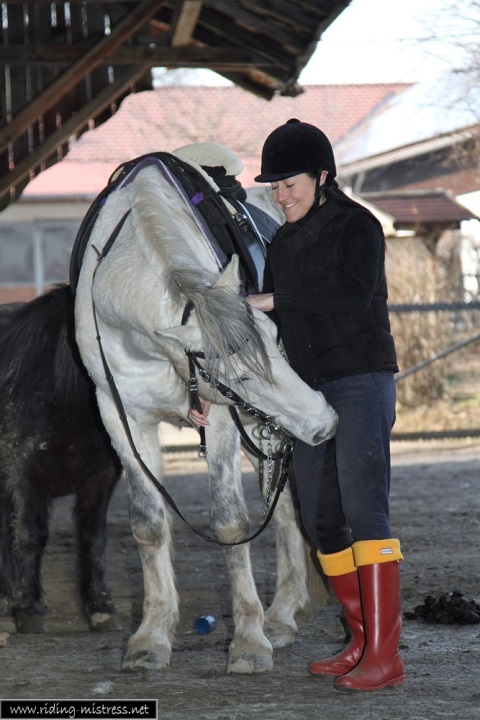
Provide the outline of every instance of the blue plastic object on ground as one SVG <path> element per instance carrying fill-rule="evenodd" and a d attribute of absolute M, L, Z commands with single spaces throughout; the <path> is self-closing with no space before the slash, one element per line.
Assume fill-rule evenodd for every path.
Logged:
<path fill-rule="evenodd" d="M 217 625 L 217 621 L 213 616 L 209 615 L 204 615 L 195 620 L 194 625 L 195 631 L 199 634 L 207 634 L 211 632 L 215 629 Z"/>

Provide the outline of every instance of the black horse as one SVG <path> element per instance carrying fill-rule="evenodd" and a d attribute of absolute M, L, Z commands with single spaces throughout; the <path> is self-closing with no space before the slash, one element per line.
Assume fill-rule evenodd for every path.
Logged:
<path fill-rule="evenodd" d="M 96 403 L 94 388 L 80 359 L 74 338 L 74 299 L 68 284 L 62 284 L 31 302 L 0 305 L 0 614 L 12 614 L 18 632 L 44 632 L 45 607 L 42 600 L 41 562 L 48 535 L 49 506 L 54 498 L 76 494 L 74 513 L 77 531 L 78 590 L 83 611 L 91 630 L 110 630 L 116 628 L 115 609 L 110 597 L 105 578 L 106 523 L 108 506 L 114 488 L 121 475 L 121 465 L 101 422 Z"/>

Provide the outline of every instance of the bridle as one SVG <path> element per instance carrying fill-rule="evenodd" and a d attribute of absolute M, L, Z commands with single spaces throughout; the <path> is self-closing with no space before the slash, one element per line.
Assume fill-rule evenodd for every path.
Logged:
<path fill-rule="evenodd" d="M 268 476 L 264 515 L 268 513 L 267 520 L 259 532 L 261 532 L 269 521 L 274 508 L 269 507 L 272 498 L 273 464 L 276 460 L 281 460 L 280 474 L 276 487 L 274 506 L 288 479 L 288 470 L 293 450 L 293 440 L 282 428 L 274 423 L 272 418 L 250 404 L 242 400 L 237 393 L 217 379 L 212 379 L 211 375 L 200 364 L 199 359 L 204 359 L 204 353 L 185 350 L 189 364 L 189 385 L 192 407 L 201 411 L 196 374 L 196 369 L 203 381 L 213 386 L 225 397 L 233 402 L 229 407 L 229 411 L 244 443 L 257 458 L 267 461 L 267 470 Z M 237 408 L 250 417 L 261 422 L 260 437 L 266 440 L 268 449 L 266 454 L 255 444 L 247 433 L 240 419 Z M 198 456 L 206 459 L 208 452 L 205 436 L 205 427 L 199 427 L 200 441 Z M 272 435 L 277 436 L 281 433 L 286 441 L 281 452 L 273 453 L 272 442 Z M 253 537 L 255 537 L 260 533 L 256 533 Z"/>
<path fill-rule="evenodd" d="M 205 355 L 202 351 L 184 350 L 188 359 L 189 369 L 189 386 L 191 402 L 191 407 L 202 413 L 197 375 L 197 371 L 203 381 L 217 390 L 225 397 L 233 403 L 229 405 L 229 412 L 235 424 L 246 447 L 259 459 L 267 462 L 267 485 L 264 514 L 268 517 L 257 533 L 243 542 L 246 542 L 261 533 L 270 520 L 280 495 L 283 490 L 288 479 L 288 471 L 293 451 L 293 438 L 279 425 L 274 423 L 273 418 L 244 400 L 233 390 L 218 379 L 213 377 L 202 365 L 200 360 L 205 360 Z M 261 422 L 260 437 L 267 441 L 267 453 L 254 443 L 246 431 L 240 419 L 238 410 L 257 421 Z M 199 429 L 200 441 L 198 456 L 206 459 L 208 452 L 205 434 L 205 429 L 202 425 Z M 271 504 L 273 490 L 272 486 L 274 462 L 281 460 L 279 476 L 276 486 L 275 496 Z M 185 325 L 194 307 L 193 301 L 187 300 L 182 317 L 182 325 Z M 281 451 L 274 453 L 272 445 L 272 436 L 278 437 L 282 435 L 285 441 Z"/>
<path fill-rule="evenodd" d="M 130 211 L 127 211 L 117 224 L 101 252 L 92 246 L 97 254 L 97 263 L 92 277 L 91 292 L 93 317 L 101 360 L 113 400 L 132 452 L 139 466 L 163 497 L 171 508 L 193 532 L 207 541 L 223 546 L 237 546 L 251 541 L 260 535 L 269 523 L 281 494 L 288 479 L 288 472 L 293 450 L 293 441 L 283 429 L 273 423 L 273 419 L 251 405 L 243 401 L 237 393 L 209 374 L 198 361 L 205 358 L 204 352 L 185 351 L 189 365 L 189 385 L 193 406 L 201 411 L 199 391 L 196 370 L 205 382 L 209 383 L 233 403 L 230 407 L 230 412 L 243 440 L 252 452 L 259 458 L 267 461 L 268 477 L 267 494 L 265 502 L 264 520 L 260 528 L 253 534 L 239 541 L 233 542 L 222 542 L 199 530 L 186 519 L 167 490 L 151 471 L 142 458 L 135 444 L 123 403 L 104 352 L 98 322 L 93 293 L 93 287 L 97 271 L 101 263 L 110 250 L 128 216 Z M 263 424 L 261 433 L 268 441 L 268 450 L 267 455 L 251 441 L 239 419 L 237 407 L 250 416 L 260 420 Z M 272 453 L 271 435 L 281 432 L 287 440 L 281 453 Z M 281 459 L 281 466 L 274 497 L 271 503 L 273 470 L 273 461 Z M 208 452 L 205 441 L 204 428 L 201 429 L 200 457 L 206 458 Z M 187 301 L 182 318 L 182 324 L 185 324 L 194 306 L 191 301 Z"/>

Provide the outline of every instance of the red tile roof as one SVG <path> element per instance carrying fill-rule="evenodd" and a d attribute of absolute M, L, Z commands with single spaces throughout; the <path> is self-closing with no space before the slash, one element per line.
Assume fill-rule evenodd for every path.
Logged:
<path fill-rule="evenodd" d="M 87 132 L 77 141 L 72 141 L 69 152 L 64 159 L 32 180 L 24 192 L 24 197 L 79 195 L 96 195 L 105 185 L 111 173 L 120 163 L 146 153 L 156 151 L 170 151 L 187 143 L 213 141 L 225 144 L 239 155 L 245 168 L 240 178 L 245 187 L 253 185 L 253 176 L 259 173 L 261 147 L 266 136 L 276 127 L 293 116 L 322 128 L 334 145 L 363 119 L 380 110 L 389 99 L 407 89 L 409 84 L 389 84 L 335 85 L 306 86 L 305 92 L 296 98 L 278 96 L 268 102 L 237 87 L 168 87 L 132 94 L 125 98 L 115 115 L 107 122 L 95 129 Z"/>

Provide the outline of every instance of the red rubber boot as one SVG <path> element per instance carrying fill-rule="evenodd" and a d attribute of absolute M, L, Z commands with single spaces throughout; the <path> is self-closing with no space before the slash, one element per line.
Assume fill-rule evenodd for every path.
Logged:
<path fill-rule="evenodd" d="M 392 561 L 358 567 L 359 579 L 361 591 L 366 643 L 363 656 L 358 664 L 349 672 L 336 679 L 335 688 L 342 691 L 371 691 L 402 684 L 404 680 L 404 667 L 398 648 L 402 625 L 400 599 L 400 571 L 398 561 Z"/>
<path fill-rule="evenodd" d="M 347 646 L 339 653 L 324 660 L 312 662 L 309 667 L 309 672 L 315 675 L 330 675 L 336 677 L 347 673 L 357 665 L 361 658 L 364 650 L 365 640 L 358 574 L 356 570 L 343 575 L 333 576 L 329 578 L 336 595 L 344 609 L 345 620 L 351 630 L 351 637 Z"/>

